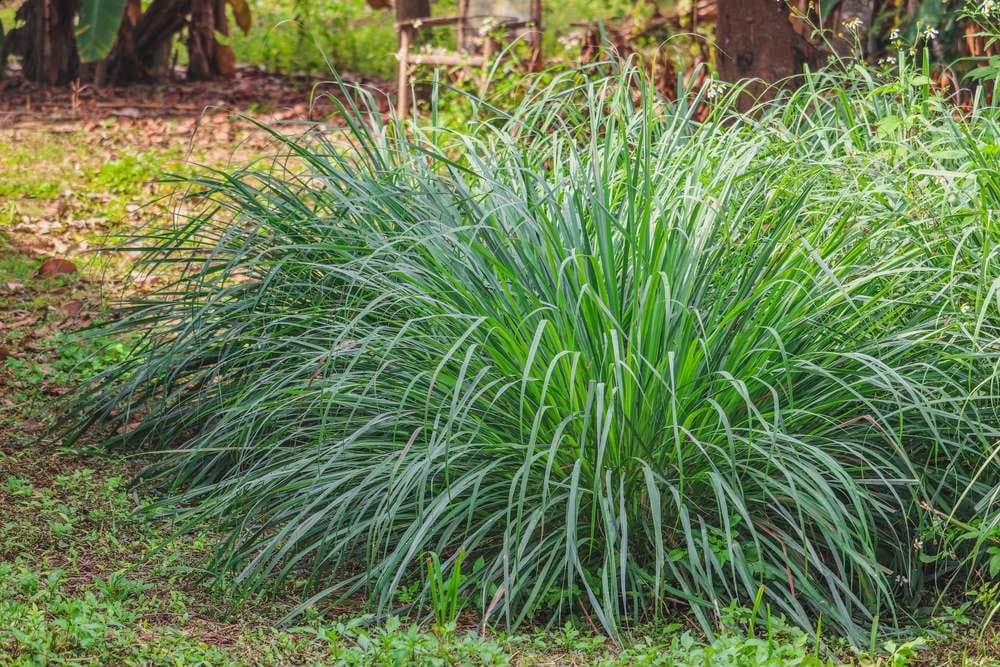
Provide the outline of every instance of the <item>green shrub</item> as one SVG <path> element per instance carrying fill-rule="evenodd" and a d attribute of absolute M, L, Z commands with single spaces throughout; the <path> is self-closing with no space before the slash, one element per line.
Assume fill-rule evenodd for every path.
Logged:
<path fill-rule="evenodd" d="M 422 577 L 423 553 L 439 553 L 446 571 L 460 554 L 483 564 L 463 578 L 463 591 L 492 622 L 509 625 L 588 613 L 612 635 L 634 622 L 686 607 L 707 630 L 730 601 L 749 606 L 763 586 L 763 603 L 802 628 L 821 622 L 864 644 L 873 622 L 899 623 L 924 594 L 943 585 L 928 554 L 942 515 L 968 521 L 997 486 L 998 265 L 993 162 L 976 160 L 998 144 L 995 110 L 977 109 L 964 125 L 911 74 L 811 74 L 802 89 L 747 116 L 717 105 L 705 123 L 694 120 L 697 103 L 662 104 L 632 69 L 605 79 L 571 73 L 527 94 L 522 107 L 460 129 L 384 126 L 373 107 L 349 109 L 350 129 L 335 136 L 282 137 L 288 159 L 195 178 L 196 195 L 210 200 L 203 214 L 134 239 L 145 251 L 140 267 L 180 277 L 157 291 L 128 300 L 112 331 L 146 334 L 135 354 L 81 389 L 75 409 L 77 429 L 104 421 L 129 428 L 115 441 L 161 452 L 144 476 L 165 491 L 162 509 L 224 532 L 211 568 L 252 589 L 306 575 L 317 597 L 364 594 L 377 611 L 390 611 L 404 588 Z"/>

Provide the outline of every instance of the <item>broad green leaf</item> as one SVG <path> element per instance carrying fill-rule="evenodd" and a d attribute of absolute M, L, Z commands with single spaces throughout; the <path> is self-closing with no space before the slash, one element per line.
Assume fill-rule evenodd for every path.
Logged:
<path fill-rule="evenodd" d="M 901 92 L 902 88 L 899 82 L 895 81 L 878 87 L 871 91 L 868 95 L 869 98 L 879 95 L 896 94 Z"/>
<path fill-rule="evenodd" d="M 890 115 L 882 118 L 877 127 L 877 136 L 881 139 L 885 139 L 889 137 L 898 129 L 902 122 L 898 116 Z"/>
<path fill-rule="evenodd" d="M 84 62 L 92 62 L 100 60 L 106 57 L 114 45 L 118 30 L 123 16 L 126 0 L 83 0 L 80 12 L 77 33 L 77 44 L 80 57 Z"/>
<path fill-rule="evenodd" d="M 975 68 L 967 73 L 965 77 L 977 80 L 987 79 L 991 79 L 1000 75 L 1000 61 L 996 64 L 991 62 L 989 65 L 985 65 Z"/>

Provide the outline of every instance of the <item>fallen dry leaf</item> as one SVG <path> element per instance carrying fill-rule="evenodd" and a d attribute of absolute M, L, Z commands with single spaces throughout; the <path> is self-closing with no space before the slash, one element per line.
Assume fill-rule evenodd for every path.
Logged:
<path fill-rule="evenodd" d="M 75 273 L 77 269 L 76 265 L 72 262 L 68 260 L 59 258 L 51 258 L 44 261 L 38 270 L 37 275 L 44 278 L 51 278 L 63 275 L 67 275 Z"/>
<path fill-rule="evenodd" d="M 75 317 L 79 315 L 83 308 L 84 303 L 80 300 L 75 300 L 63 304 L 58 308 L 61 314 L 66 317 Z"/>
<path fill-rule="evenodd" d="M 39 319 L 36 315 L 29 313 L 28 315 L 5 323 L 0 323 L 0 330 L 16 330 L 30 324 L 34 324 Z M 15 311 L 11 314 L 15 314 L 22 311 Z"/>

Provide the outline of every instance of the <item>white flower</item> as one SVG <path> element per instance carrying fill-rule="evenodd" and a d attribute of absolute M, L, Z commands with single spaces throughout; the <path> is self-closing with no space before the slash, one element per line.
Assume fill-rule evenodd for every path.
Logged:
<path fill-rule="evenodd" d="M 893 29 L 890 34 L 890 41 L 897 42 L 901 40 L 901 32 L 897 29 Z"/>
<path fill-rule="evenodd" d="M 844 21 L 843 26 L 848 30 L 853 31 L 857 31 L 863 26 L 863 22 L 861 18 L 857 17 L 852 18 Z"/>
<path fill-rule="evenodd" d="M 935 27 L 931 26 L 927 26 L 923 31 L 922 34 L 925 39 L 928 40 L 936 39 L 939 35 L 939 31 Z"/>
<path fill-rule="evenodd" d="M 581 41 L 581 36 L 576 33 L 571 34 L 562 35 L 557 38 L 557 40 L 564 49 L 569 50 L 580 45 Z"/>
<path fill-rule="evenodd" d="M 723 95 L 726 90 L 726 86 L 724 83 L 712 80 L 708 84 L 706 90 L 706 97 L 710 100 L 714 100 Z"/>
<path fill-rule="evenodd" d="M 996 0 L 984 0 L 979 10 L 979 11 L 984 17 L 988 18 L 992 17 L 993 14 L 997 8 Z"/>

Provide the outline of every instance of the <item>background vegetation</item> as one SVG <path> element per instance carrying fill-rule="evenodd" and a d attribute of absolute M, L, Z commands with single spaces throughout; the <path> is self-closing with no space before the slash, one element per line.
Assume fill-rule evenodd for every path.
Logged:
<path fill-rule="evenodd" d="M 326 3 L 284 0 L 251 2 L 257 28 L 246 35 L 239 33 L 233 36 L 233 47 L 241 62 L 260 63 L 273 70 L 292 74 L 328 72 L 330 64 L 338 71 L 391 80 L 395 72 L 396 37 L 392 15 L 386 11 L 373 9 L 365 0 L 342 0 Z M 566 49 L 559 39 L 577 29 L 574 23 L 623 17 L 630 6 L 621 0 L 603 0 L 596 2 L 571 0 L 558 3 L 543 3 L 544 45 L 547 55 L 554 58 Z M 435 15 L 450 15 L 457 12 L 457 2 L 437 1 L 431 6 Z M 439 32 L 431 42 L 454 48 L 454 37 Z"/>

